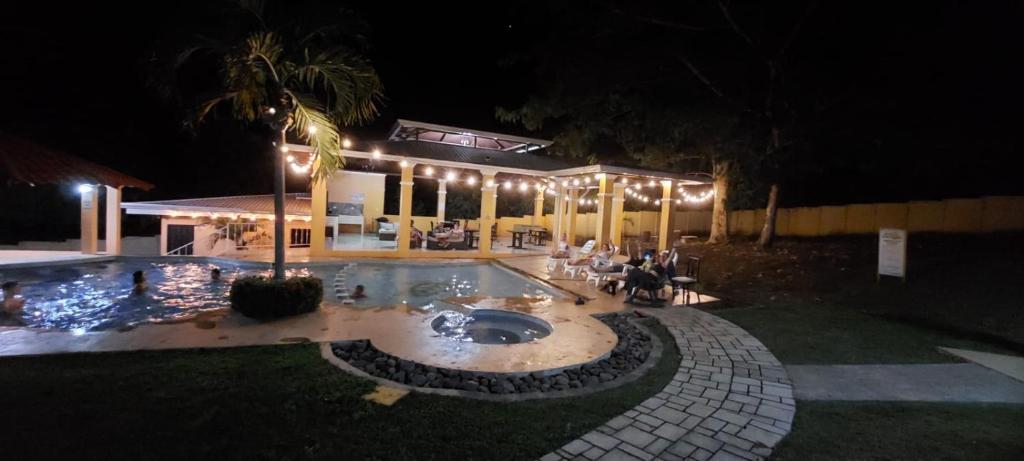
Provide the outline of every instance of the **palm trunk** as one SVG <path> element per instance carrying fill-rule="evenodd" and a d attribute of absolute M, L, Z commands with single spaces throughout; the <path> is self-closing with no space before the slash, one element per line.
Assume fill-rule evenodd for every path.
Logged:
<path fill-rule="evenodd" d="M 727 243 L 728 239 L 728 215 L 727 207 L 729 182 L 730 178 L 730 163 L 726 161 L 718 161 L 713 165 L 714 181 L 713 187 L 714 189 L 712 219 L 709 239 L 706 243 L 713 244 Z"/>
<path fill-rule="evenodd" d="M 779 187 L 776 182 L 771 185 L 766 211 L 765 222 L 760 234 L 757 244 L 760 248 L 766 248 L 772 245 L 775 234 L 777 207 Z"/>
<path fill-rule="evenodd" d="M 283 128 L 280 133 L 280 139 L 278 147 L 275 151 L 274 164 L 274 177 L 273 181 L 274 193 L 274 256 L 273 267 L 275 279 L 280 280 L 285 278 L 285 186 L 286 153 L 282 149 L 286 144 L 286 129 Z"/>

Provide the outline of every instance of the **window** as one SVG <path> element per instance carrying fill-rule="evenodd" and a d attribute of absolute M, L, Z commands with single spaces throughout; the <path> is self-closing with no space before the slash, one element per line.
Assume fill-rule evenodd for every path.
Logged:
<path fill-rule="evenodd" d="M 290 232 L 290 247 L 295 248 L 310 247 L 311 229 L 294 228 Z"/>

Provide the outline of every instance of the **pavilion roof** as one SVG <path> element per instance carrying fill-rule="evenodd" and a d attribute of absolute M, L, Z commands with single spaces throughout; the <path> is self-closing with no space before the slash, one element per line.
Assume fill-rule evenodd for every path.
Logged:
<path fill-rule="evenodd" d="M 198 212 L 235 213 L 270 214 L 274 212 L 274 198 L 272 194 L 230 196 L 134 202 L 122 202 L 122 207 L 132 214 L 150 214 L 167 211 L 178 212 L 185 214 L 192 212 Z M 287 215 L 310 216 L 311 200 L 309 193 L 288 193 L 285 197 L 285 211 Z"/>
<path fill-rule="evenodd" d="M 9 181 L 25 183 L 31 185 L 53 184 L 62 185 L 78 185 L 85 184 L 118 187 L 131 187 L 147 190 L 153 189 L 154 185 L 150 183 L 98 164 L 9 134 L 0 133 L 0 174 Z"/>

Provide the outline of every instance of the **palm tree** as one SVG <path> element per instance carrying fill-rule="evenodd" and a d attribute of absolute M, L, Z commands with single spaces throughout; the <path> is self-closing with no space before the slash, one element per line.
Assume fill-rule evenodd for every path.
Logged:
<path fill-rule="evenodd" d="M 315 159 L 311 173 L 313 181 L 324 180 L 345 164 L 341 155 L 342 143 L 338 127 L 367 122 L 376 116 L 382 88 L 379 78 L 367 61 L 343 46 L 324 44 L 324 31 L 319 29 L 293 41 L 285 40 L 285 34 L 269 30 L 262 16 L 259 2 L 242 2 L 243 9 L 257 18 L 253 29 L 236 38 L 220 42 L 207 41 L 201 45 L 192 47 L 179 54 L 173 66 L 179 68 L 193 60 L 215 63 L 220 77 L 220 86 L 213 97 L 204 98 L 195 113 L 195 121 L 201 122 L 218 107 L 226 106 L 233 117 L 249 123 L 266 123 L 276 134 L 274 157 L 274 279 L 284 279 L 285 239 L 285 176 L 287 136 L 289 132 L 312 146 Z"/>

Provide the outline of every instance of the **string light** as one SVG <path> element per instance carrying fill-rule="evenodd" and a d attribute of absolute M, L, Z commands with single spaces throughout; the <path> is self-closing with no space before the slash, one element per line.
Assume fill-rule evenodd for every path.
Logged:
<path fill-rule="evenodd" d="M 424 171 L 424 174 L 427 176 L 433 176 L 434 172 L 434 171 L 433 167 L 429 166 L 427 166 Z"/>
<path fill-rule="evenodd" d="M 585 184 L 589 184 L 591 182 L 591 178 L 589 176 L 585 176 L 587 177 L 584 177 L 584 182 Z"/>
<path fill-rule="evenodd" d="M 289 148 L 287 145 L 283 145 L 280 147 L 280 151 L 285 153 L 289 152 Z"/>
<path fill-rule="evenodd" d="M 628 185 L 629 181 L 628 178 L 623 177 L 621 183 L 624 185 Z"/>
<path fill-rule="evenodd" d="M 471 185 L 469 186 L 475 185 L 476 181 L 476 180 L 475 176 L 468 176 L 466 180 L 467 185 Z"/>
<path fill-rule="evenodd" d="M 521 182 L 519 186 L 519 190 L 524 192 L 528 190 L 528 184 L 524 182 Z"/>
<path fill-rule="evenodd" d="M 690 194 L 681 189 L 682 200 L 691 203 L 698 203 L 703 202 L 708 200 L 714 196 L 714 188 L 708 189 L 696 195 Z"/>
<path fill-rule="evenodd" d="M 503 185 L 504 189 L 506 189 L 507 190 L 512 188 L 512 183 L 510 180 L 506 180 Z"/>
<path fill-rule="evenodd" d="M 649 181 L 648 184 L 649 187 L 655 187 L 656 183 L 653 179 Z"/>
<path fill-rule="evenodd" d="M 492 188 L 495 186 L 495 182 L 493 180 L 489 179 L 488 179 L 485 184 L 486 187 L 488 188 Z"/>
<path fill-rule="evenodd" d="M 581 181 L 577 178 L 574 178 L 572 182 L 573 186 L 579 186 L 580 182 Z"/>
<path fill-rule="evenodd" d="M 446 180 L 450 181 L 454 181 L 456 177 L 456 176 L 455 172 L 451 171 L 448 171 L 445 176 Z"/>
<path fill-rule="evenodd" d="M 287 161 L 289 162 L 293 162 L 295 161 L 295 157 L 292 155 L 288 155 L 286 158 Z"/>
<path fill-rule="evenodd" d="M 375 159 L 379 159 L 381 156 L 381 151 L 378 149 L 374 149 L 372 152 L 372 157 Z"/>
<path fill-rule="evenodd" d="M 315 135 L 315 134 L 317 131 L 317 127 L 314 125 L 310 125 L 308 128 L 308 133 L 311 135 Z"/>
<path fill-rule="evenodd" d="M 352 142 L 347 138 L 344 138 L 342 141 L 342 147 L 346 149 L 350 148 L 352 146 Z"/>
<path fill-rule="evenodd" d="M 569 183 L 567 180 L 564 180 L 562 183 L 562 187 L 568 187 Z"/>
<path fill-rule="evenodd" d="M 641 189 L 641 185 L 640 183 L 636 183 L 634 186 L 634 189 L 639 190 Z"/>
<path fill-rule="evenodd" d="M 404 159 L 399 162 L 400 167 L 404 168 L 408 167 L 408 162 Z"/>

